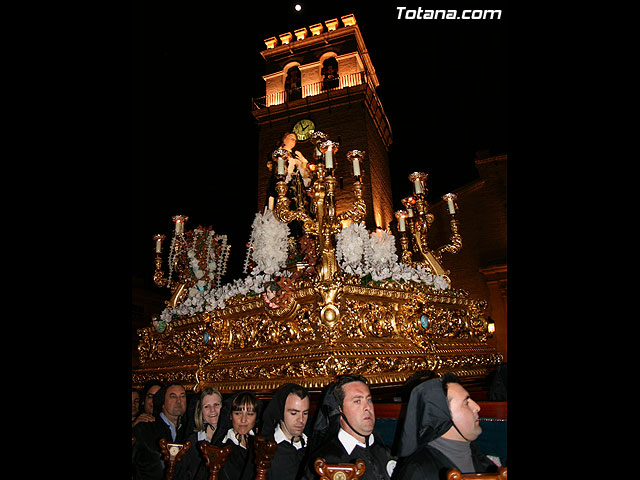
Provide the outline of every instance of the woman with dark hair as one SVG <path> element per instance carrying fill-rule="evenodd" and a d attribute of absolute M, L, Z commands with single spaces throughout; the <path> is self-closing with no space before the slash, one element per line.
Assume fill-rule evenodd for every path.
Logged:
<path fill-rule="evenodd" d="M 151 380 L 146 383 L 141 392 L 140 397 L 140 408 L 139 415 L 133 420 L 132 427 L 141 422 L 151 422 L 155 421 L 154 412 L 154 396 L 160 389 L 164 387 L 164 384 L 158 380 Z"/>
<path fill-rule="evenodd" d="M 224 401 L 217 430 L 212 439 L 213 444 L 220 447 L 230 445 L 234 448 L 219 473 L 218 480 L 251 480 L 255 477 L 254 452 L 254 437 L 257 431 L 256 425 L 259 418 L 261 407 L 261 402 L 252 392 L 244 391 L 236 394 Z"/>

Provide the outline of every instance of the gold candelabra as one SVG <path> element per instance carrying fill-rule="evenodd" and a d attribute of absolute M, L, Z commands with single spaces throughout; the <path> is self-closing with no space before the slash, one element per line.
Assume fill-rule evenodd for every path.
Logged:
<path fill-rule="evenodd" d="M 175 224 L 175 228 L 168 259 L 169 267 L 169 276 L 166 278 L 162 269 L 162 243 L 166 237 L 162 234 L 157 234 L 154 236 L 155 246 L 155 270 L 153 279 L 155 284 L 160 287 L 166 287 L 172 290 L 172 296 L 166 303 L 168 307 L 173 308 L 181 301 L 186 294 L 187 279 L 186 242 L 184 230 L 184 226 L 189 216 L 177 215 L 171 218 Z"/>
<path fill-rule="evenodd" d="M 429 231 L 435 216 L 429 212 L 429 207 L 425 197 L 427 191 L 426 184 L 428 174 L 421 172 L 415 172 L 409 175 L 409 180 L 413 183 L 414 195 L 402 199 L 402 203 L 405 209 L 396 211 L 395 215 L 398 221 L 398 230 L 400 234 L 400 242 L 402 250 L 401 261 L 412 266 L 420 266 L 433 274 L 447 276 L 449 272 L 442 267 L 441 260 L 444 252 L 457 253 L 462 247 L 462 238 L 459 232 L 459 222 L 455 217 L 457 210 L 457 196 L 451 192 L 441 197 L 447 201 L 448 211 L 451 216 L 450 221 L 451 236 L 448 243 L 434 251 L 429 248 L 427 240 Z"/>
<path fill-rule="evenodd" d="M 290 154 L 286 149 L 276 149 L 271 156 L 278 164 L 276 191 L 278 196 L 274 209 L 274 214 L 280 221 L 288 223 L 295 220 L 300 221 L 304 232 L 317 239 L 316 245 L 318 262 L 316 266 L 317 274 L 317 285 L 322 299 L 319 303 L 321 320 L 330 326 L 334 325 L 339 321 L 340 312 L 338 304 L 342 289 L 342 285 L 337 275 L 339 270 L 335 252 L 334 235 L 341 231 L 344 221 L 360 222 L 364 220 L 366 212 L 366 206 L 363 196 L 363 191 L 361 162 L 365 156 L 366 152 L 359 150 L 348 151 L 347 157 L 352 163 L 355 180 L 353 187 L 355 200 L 351 209 L 340 213 L 336 211 L 335 193 L 338 182 L 334 174 L 337 163 L 335 156 L 339 148 L 339 144 L 327 138 L 326 134 L 318 131 L 313 134 L 311 139 L 324 160 L 310 166 L 312 173 L 312 181 L 308 189 L 311 198 L 309 209 L 305 208 L 304 202 L 297 202 L 296 210 L 290 209 L 290 200 L 286 195 L 289 188 L 284 179 L 284 166 Z"/>

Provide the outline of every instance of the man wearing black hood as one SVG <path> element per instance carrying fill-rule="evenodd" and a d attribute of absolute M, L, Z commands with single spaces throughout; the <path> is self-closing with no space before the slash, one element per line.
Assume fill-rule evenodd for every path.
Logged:
<path fill-rule="evenodd" d="M 306 449 L 308 439 L 304 431 L 308 418 L 310 406 L 310 398 L 306 389 L 296 384 L 286 384 L 277 391 L 273 396 L 264 412 L 262 433 L 267 440 L 274 440 L 277 444 L 277 448 L 266 476 L 267 480 L 285 480 L 298 478 L 298 474 Z"/>
<path fill-rule="evenodd" d="M 426 381 L 413 388 L 407 407 L 407 411 L 398 449 L 399 461 L 393 475 L 393 480 L 446 480 L 447 470 L 455 468 L 464 473 L 481 473 L 498 471 L 496 465 L 479 450 L 474 441 L 482 431 L 479 422 L 478 414 L 480 407 L 470 397 L 455 375 L 448 373 L 442 378 L 435 378 Z"/>
<path fill-rule="evenodd" d="M 183 419 L 187 404 L 185 388 L 179 384 L 172 384 L 158 390 L 154 396 L 154 413 L 155 421 L 138 423 L 133 429 L 133 435 L 136 439 L 132 454 L 136 480 L 162 480 L 164 476 L 164 464 L 160 447 L 158 443 L 161 438 L 165 438 L 170 443 L 184 443 L 187 434 Z"/>
<path fill-rule="evenodd" d="M 342 375 L 334 385 L 330 386 L 326 393 L 316 418 L 311 436 L 311 442 L 307 459 L 304 480 L 317 479 L 313 462 L 318 458 L 323 458 L 328 464 L 355 463 L 359 458 L 365 462 L 366 468 L 361 480 L 389 480 L 395 464 L 389 449 L 384 444 L 380 436 L 374 431 L 375 415 L 371 394 L 365 377 L 358 375 Z"/>

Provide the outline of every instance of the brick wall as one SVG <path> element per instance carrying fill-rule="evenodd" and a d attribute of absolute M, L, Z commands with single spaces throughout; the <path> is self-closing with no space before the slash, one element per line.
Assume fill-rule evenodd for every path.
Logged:
<path fill-rule="evenodd" d="M 504 155 L 475 161 L 480 176 L 479 180 L 455 190 L 459 210 L 456 216 L 460 223 L 463 246 L 460 252 L 455 254 L 445 253 L 441 262 L 444 268 L 451 271 L 450 276 L 454 288 L 467 290 L 472 297 L 485 299 L 489 302 L 488 313 L 496 324 L 496 332 L 492 340 L 506 361 L 507 351 L 506 337 L 507 331 L 507 203 L 506 195 L 507 187 L 506 167 L 508 156 Z M 436 218 L 429 235 L 429 248 L 436 249 L 446 243 L 450 234 L 449 223 L 450 218 L 445 200 L 431 203 L 430 209 Z"/>

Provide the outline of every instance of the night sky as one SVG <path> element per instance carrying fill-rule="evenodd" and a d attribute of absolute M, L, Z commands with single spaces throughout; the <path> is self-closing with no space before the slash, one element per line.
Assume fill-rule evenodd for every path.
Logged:
<path fill-rule="evenodd" d="M 490 155 L 508 154 L 507 103 L 507 13 L 505 1 L 455 2 L 447 1 L 397 2 L 301 1 L 302 11 L 294 11 L 295 2 L 229 3 L 234 6 L 202 5 L 198 2 L 173 2 L 161 1 L 134 3 L 132 30 L 132 130 L 134 151 L 132 157 L 132 273 L 150 284 L 153 271 L 153 233 L 165 233 L 169 239 L 174 227 L 170 217 L 179 213 L 190 216 L 186 229 L 212 225 L 216 233 L 227 234 L 232 245 L 227 281 L 240 277 L 252 220 L 256 212 L 256 163 L 258 131 L 251 113 L 251 98 L 264 96 L 264 61 L 259 52 L 265 48 L 263 39 L 351 13 L 355 15 L 381 85 L 377 91 L 393 131 L 390 159 L 395 210 L 401 207 L 399 200 L 411 191 L 407 176 L 414 171 L 428 172 L 429 202 L 477 178 L 474 162 L 477 151 L 488 150 Z M 428 9 L 502 9 L 501 20 L 399 20 L 397 6 Z"/>

